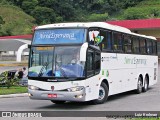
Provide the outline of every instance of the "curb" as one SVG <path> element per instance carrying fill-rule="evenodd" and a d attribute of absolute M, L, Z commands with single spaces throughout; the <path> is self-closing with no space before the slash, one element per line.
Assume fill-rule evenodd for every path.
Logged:
<path fill-rule="evenodd" d="M 28 93 L 21 93 L 19 94 L 14 94 L 4 95 L 0 95 L 0 98 L 8 98 L 21 97 L 28 97 Z"/>
<path fill-rule="evenodd" d="M 21 64 L 13 63 L 11 64 L 0 64 L 0 67 L 9 67 L 22 66 L 27 66 L 28 64 L 27 63 Z"/>

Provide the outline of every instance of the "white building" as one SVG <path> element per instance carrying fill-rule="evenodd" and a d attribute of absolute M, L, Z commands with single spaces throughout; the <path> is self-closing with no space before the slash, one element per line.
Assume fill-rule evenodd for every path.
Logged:
<path fill-rule="evenodd" d="M 21 62 L 21 57 L 28 56 L 29 52 L 28 45 L 32 44 L 31 43 L 31 41 L 32 35 L 23 35 L 21 36 L 14 36 L 0 37 L 0 60 L 16 60 L 17 62 Z"/>

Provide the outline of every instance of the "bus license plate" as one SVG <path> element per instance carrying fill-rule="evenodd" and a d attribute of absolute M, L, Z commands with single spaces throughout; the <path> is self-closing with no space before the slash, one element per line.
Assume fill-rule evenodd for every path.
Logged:
<path fill-rule="evenodd" d="M 57 94 L 48 94 L 48 98 L 57 98 Z"/>

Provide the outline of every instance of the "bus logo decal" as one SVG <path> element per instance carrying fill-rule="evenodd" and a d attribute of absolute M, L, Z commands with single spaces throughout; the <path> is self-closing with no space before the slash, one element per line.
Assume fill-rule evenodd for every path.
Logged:
<path fill-rule="evenodd" d="M 53 91 L 54 90 L 54 86 L 51 86 L 51 90 Z"/>
<path fill-rule="evenodd" d="M 146 65 L 147 63 L 147 59 L 139 59 L 135 57 L 133 58 L 129 58 L 125 57 L 125 64 L 141 64 Z"/>

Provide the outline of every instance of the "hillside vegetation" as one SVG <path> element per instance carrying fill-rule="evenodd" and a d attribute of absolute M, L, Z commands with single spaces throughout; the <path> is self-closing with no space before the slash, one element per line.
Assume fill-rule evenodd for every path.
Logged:
<path fill-rule="evenodd" d="M 160 0 L 146 0 L 142 2 L 141 2 L 134 7 L 131 7 L 123 11 L 123 12 L 119 18 L 120 19 L 145 19 L 156 18 L 160 18 Z"/>
<path fill-rule="evenodd" d="M 159 18 L 160 16 L 160 0 L 1 0 L 0 3 L 0 36 L 11 35 L 24 34 L 28 34 L 32 33 L 32 27 L 36 25 L 38 25 L 63 22 L 72 22 L 95 21 L 102 21 L 113 20 L 134 19 Z"/>
<path fill-rule="evenodd" d="M 0 35 L 11 35 L 26 34 L 30 34 L 32 32 L 32 28 L 35 24 L 35 19 L 32 17 L 28 15 L 19 8 L 14 6 L 8 5 L 0 5 L 0 15 L 3 20 L 3 24 L 1 26 Z"/>

